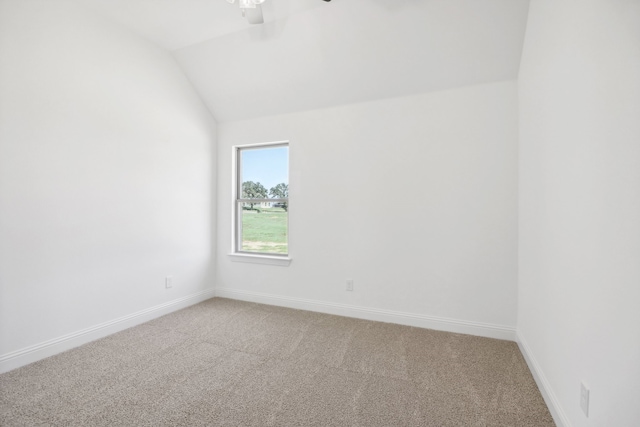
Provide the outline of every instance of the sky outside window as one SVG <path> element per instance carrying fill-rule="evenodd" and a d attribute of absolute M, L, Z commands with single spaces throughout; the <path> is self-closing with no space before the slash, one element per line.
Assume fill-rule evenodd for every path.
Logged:
<path fill-rule="evenodd" d="M 270 148 L 250 149 L 241 151 L 242 159 L 242 182 L 252 181 L 261 183 L 267 190 L 281 183 L 288 184 L 288 147 L 274 147 Z"/>

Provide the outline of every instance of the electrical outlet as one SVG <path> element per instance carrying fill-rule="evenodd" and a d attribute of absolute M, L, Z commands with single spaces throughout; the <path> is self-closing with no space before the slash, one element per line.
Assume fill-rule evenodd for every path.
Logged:
<path fill-rule="evenodd" d="M 589 406 L 589 399 L 590 391 L 587 387 L 584 382 L 581 382 L 581 388 L 580 405 L 584 413 L 588 418 Z"/>
<path fill-rule="evenodd" d="M 348 279 L 346 282 L 346 290 L 349 291 L 353 291 L 354 289 L 354 281 L 352 279 Z"/>
<path fill-rule="evenodd" d="M 167 289 L 172 288 L 172 276 L 166 276 L 165 281 L 165 288 Z"/>

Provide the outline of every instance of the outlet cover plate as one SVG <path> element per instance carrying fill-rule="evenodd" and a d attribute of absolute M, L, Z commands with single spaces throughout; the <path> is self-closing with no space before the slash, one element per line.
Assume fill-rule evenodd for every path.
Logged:
<path fill-rule="evenodd" d="M 581 408 L 585 415 L 586 416 L 588 417 L 589 409 L 589 399 L 590 391 L 588 387 L 586 386 L 584 382 L 581 382 L 581 389 L 580 404 Z"/>

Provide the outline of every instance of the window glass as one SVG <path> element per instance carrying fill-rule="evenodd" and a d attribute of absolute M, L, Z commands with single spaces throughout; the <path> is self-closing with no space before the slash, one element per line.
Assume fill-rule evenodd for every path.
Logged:
<path fill-rule="evenodd" d="M 288 214 L 289 207 L 288 188 L 289 184 L 288 173 L 288 161 L 289 149 L 287 144 L 280 143 L 272 145 L 249 146 L 236 148 L 237 173 L 236 182 L 235 224 L 236 228 L 235 252 L 254 253 L 276 255 L 288 255 Z"/>

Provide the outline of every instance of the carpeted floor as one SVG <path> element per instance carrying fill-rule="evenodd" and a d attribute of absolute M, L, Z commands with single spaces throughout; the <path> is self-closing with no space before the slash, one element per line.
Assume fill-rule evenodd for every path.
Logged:
<path fill-rule="evenodd" d="M 0 425 L 5 426 L 358 426 L 366 427 L 381 426 L 554 426 L 553 422 L 516 343 L 328 315 L 224 299 L 215 298 L 0 376 Z"/>

